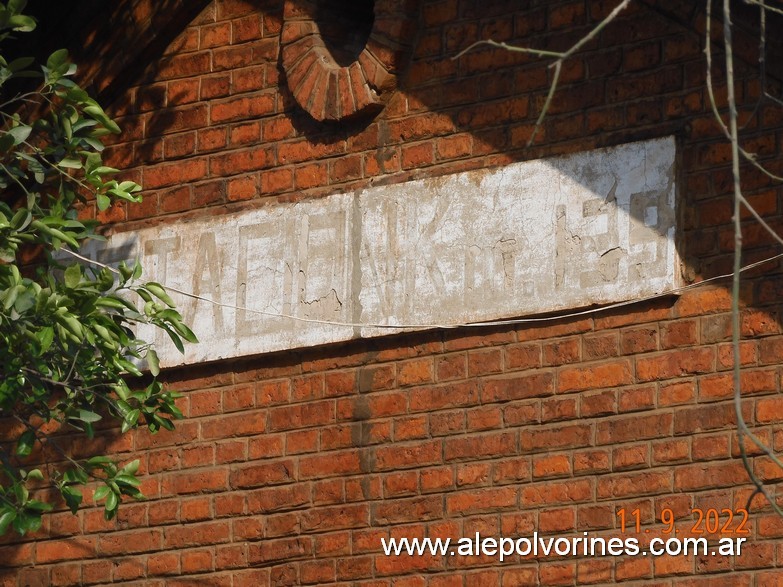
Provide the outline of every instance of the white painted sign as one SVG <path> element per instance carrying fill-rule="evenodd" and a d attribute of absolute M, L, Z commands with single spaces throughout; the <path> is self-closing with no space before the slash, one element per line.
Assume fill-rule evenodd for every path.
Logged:
<path fill-rule="evenodd" d="M 163 366 L 194 363 L 383 335 L 397 330 L 377 327 L 402 325 L 412 328 L 509 318 L 641 298 L 681 285 L 675 243 L 675 143 L 671 137 L 572 155 L 383 186 L 289 204 L 276 204 L 248 211 L 115 234 L 101 257 L 113 261 L 141 256 L 146 278 L 214 300 L 220 305 L 172 294 L 201 343 L 187 346 L 183 357 L 161 333 L 146 329 L 139 334 L 147 340 L 156 340 Z"/>

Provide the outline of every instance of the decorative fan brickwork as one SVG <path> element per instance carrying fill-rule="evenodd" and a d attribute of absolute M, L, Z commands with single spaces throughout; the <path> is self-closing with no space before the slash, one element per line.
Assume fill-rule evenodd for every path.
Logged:
<path fill-rule="evenodd" d="M 299 105 L 317 121 L 336 121 L 367 116 L 371 117 L 380 112 L 397 86 L 397 78 L 405 66 L 413 43 L 419 0 L 375 0 L 374 5 L 374 17 L 364 46 L 352 52 L 350 45 L 356 41 L 355 34 L 345 40 L 345 48 L 335 44 L 335 30 L 339 31 L 340 25 L 334 27 L 335 11 L 323 10 L 323 0 L 286 0 L 284 8 L 284 22 L 281 34 L 282 60 L 288 87 Z M 346 64 L 345 54 L 359 54 L 350 63 Z M 330 33 L 328 37 L 325 33 L 328 28 Z"/>

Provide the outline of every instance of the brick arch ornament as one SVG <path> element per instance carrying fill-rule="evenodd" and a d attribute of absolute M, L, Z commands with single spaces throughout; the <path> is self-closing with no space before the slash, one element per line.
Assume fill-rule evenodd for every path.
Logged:
<path fill-rule="evenodd" d="M 338 121 L 353 118 L 373 117 L 381 111 L 397 87 L 397 78 L 407 64 L 412 48 L 420 0 L 374 0 L 374 21 L 367 41 L 355 60 L 347 65 L 340 65 L 330 51 L 321 35 L 317 18 L 318 0 L 285 0 L 281 36 L 281 59 L 288 86 L 297 103 L 317 121 Z"/>

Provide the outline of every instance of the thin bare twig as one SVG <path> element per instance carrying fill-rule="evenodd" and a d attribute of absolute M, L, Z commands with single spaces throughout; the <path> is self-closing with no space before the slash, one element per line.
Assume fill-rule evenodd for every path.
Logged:
<path fill-rule="evenodd" d="M 728 140 L 732 142 L 732 137 L 729 129 L 720 113 L 715 99 L 714 86 L 712 79 L 712 70 L 711 13 L 711 2 L 707 0 L 706 5 L 705 53 L 706 57 L 706 82 L 708 97 L 713 114 L 721 129 Z M 737 144 L 739 154 L 760 171 L 775 181 L 783 182 L 783 177 L 775 174 L 771 172 L 757 161 L 756 155 L 743 149 Z M 725 27 L 730 25 L 724 23 L 724 36 L 725 34 Z"/>
<path fill-rule="evenodd" d="M 457 59 L 478 46 L 488 45 L 505 49 L 509 51 L 537 55 L 543 57 L 556 57 L 555 61 L 548 66 L 553 69 L 553 76 L 546 98 L 527 143 L 527 147 L 531 146 L 550 107 L 558 86 L 562 69 L 563 63 L 586 44 L 592 40 L 629 5 L 631 0 L 622 0 L 605 18 L 567 50 L 563 52 L 554 52 L 525 47 L 514 46 L 492 40 L 483 40 L 475 42 L 455 55 L 452 59 Z"/>
<path fill-rule="evenodd" d="M 736 100 L 734 90 L 734 81 L 732 31 L 730 0 L 723 0 L 725 56 L 727 87 L 727 100 L 729 108 L 729 123 L 728 128 L 730 135 L 732 158 L 732 168 L 734 199 L 733 210 L 733 221 L 735 234 L 734 245 L 734 274 L 732 282 L 732 298 L 731 313 L 732 331 L 734 406 L 737 420 L 738 443 L 744 467 L 756 488 L 756 492 L 763 494 L 772 507 L 779 515 L 783 515 L 783 511 L 768 493 L 763 483 L 754 472 L 745 447 L 745 437 L 749 438 L 756 446 L 783 469 L 783 464 L 769 447 L 762 442 L 749 430 L 742 414 L 740 338 L 740 313 L 739 308 L 740 286 L 740 275 L 742 244 L 741 207 L 744 200 L 741 188 L 740 161 L 740 153 L 738 133 Z M 712 0 L 707 0 L 708 7 Z"/>
<path fill-rule="evenodd" d="M 745 3 L 748 4 L 760 6 L 764 11 L 768 11 L 779 14 L 783 15 L 783 9 L 776 8 L 765 4 L 762 0 L 744 0 Z"/>
<path fill-rule="evenodd" d="M 480 46 L 485 45 L 503 49 L 512 52 L 531 54 L 541 57 L 550 57 L 561 58 L 565 53 L 509 45 L 504 42 L 499 42 L 489 39 L 486 40 L 480 40 L 473 43 L 452 57 L 451 60 L 457 60 L 467 53 Z"/>

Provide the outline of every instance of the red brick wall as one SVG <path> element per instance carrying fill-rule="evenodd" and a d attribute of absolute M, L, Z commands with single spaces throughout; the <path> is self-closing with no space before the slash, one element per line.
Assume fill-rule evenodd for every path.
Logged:
<path fill-rule="evenodd" d="M 185 393 L 181 405 L 187 417 L 174 432 L 103 438 L 124 458 L 141 458 L 146 502 L 123 505 L 116 523 L 103 522 L 101 509 L 52 514 L 39 535 L 0 546 L 0 585 L 60 585 L 135 582 L 145 585 L 300 585 L 336 583 L 378 587 L 614 584 L 779 586 L 783 522 L 756 500 L 742 557 L 513 558 L 502 563 L 491 557 L 383 557 L 380 537 L 527 536 L 531 534 L 618 536 L 617 509 L 639 509 L 647 538 L 661 535 L 660 512 L 669 507 L 687 529 L 693 508 L 742 508 L 752 490 L 738 455 L 732 399 L 729 297 L 725 282 L 671 298 L 539 325 L 412 334 L 170 371 L 165 378 Z M 703 20 L 688 3 L 638 3 L 566 65 L 560 89 L 534 148 L 524 148 L 547 91 L 551 72 L 538 58 L 482 49 L 453 62 L 452 55 L 477 39 L 488 38 L 556 50 L 567 48 L 611 9 L 613 1 L 424 0 L 412 62 L 386 109 L 372 123 L 320 126 L 299 111 L 281 79 L 278 58 L 282 2 L 218 0 L 198 16 L 113 106 L 126 133 L 111 150 L 111 163 L 126 169 L 147 188 L 143 205 L 110 210 L 105 217 L 133 226 L 354 189 L 371 183 L 392 182 L 672 134 L 680 138 L 679 246 L 689 278 L 709 277 L 731 269 L 730 152 L 709 112 L 704 83 Z M 778 302 L 783 282 L 774 263 L 748 274 L 742 291 L 744 416 L 762 440 L 783 449 L 779 361 L 783 351 Z M 746 147 L 767 159 L 777 154 L 781 110 L 764 106 L 748 125 Z M 748 171 L 744 181 L 749 199 L 774 226 L 781 227 L 781 191 L 762 175 Z M 746 218 L 747 261 L 775 253 L 762 229 Z M 760 91 L 754 69 L 740 62 L 738 94 L 747 107 Z M 755 458 L 752 467 L 766 480 L 783 478 L 767 459 Z"/>

